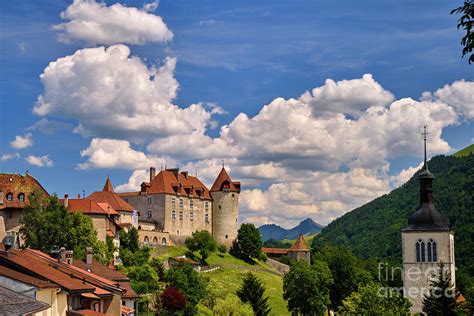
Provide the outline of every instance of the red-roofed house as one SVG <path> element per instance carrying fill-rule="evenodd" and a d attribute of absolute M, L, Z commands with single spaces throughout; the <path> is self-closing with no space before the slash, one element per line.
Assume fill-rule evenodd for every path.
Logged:
<path fill-rule="evenodd" d="M 139 212 L 139 226 L 141 242 L 162 245 L 167 245 L 171 241 L 175 243 L 181 243 L 195 231 L 200 230 L 206 230 L 212 233 L 219 242 L 230 246 L 237 235 L 238 221 L 238 196 L 240 192 L 240 182 L 232 182 L 224 167 L 223 167 L 210 191 L 197 176 L 191 176 L 188 172 L 177 169 L 164 169 L 157 174 L 152 166 L 150 170 L 150 180 L 141 184 L 140 191 L 134 192 L 118 193 L 121 197 Z M 159 232 L 169 234 L 168 240 L 165 235 L 154 236 L 151 232 Z"/>
<path fill-rule="evenodd" d="M 305 260 L 309 265 L 310 261 L 310 250 L 307 245 L 303 236 L 304 235 L 300 235 L 292 247 L 288 249 L 284 248 L 262 248 L 262 252 L 263 252 L 268 256 L 277 259 L 284 255 L 286 255 L 290 258 L 294 260 Z"/>
<path fill-rule="evenodd" d="M 15 174 L 0 173 L 0 243 L 7 234 L 17 235 L 19 230 L 22 225 L 23 215 L 23 210 L 25 206 L 29 205 L 29 196 L 34 193 L 41 194 L 48 197 L 48 193 L 35 178 L 28 174 L 25 175 Z"/>

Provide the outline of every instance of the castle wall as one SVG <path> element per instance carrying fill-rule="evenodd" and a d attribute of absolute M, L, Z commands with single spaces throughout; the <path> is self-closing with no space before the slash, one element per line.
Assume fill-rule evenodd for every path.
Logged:
<path fill-rule="evenodd" d="M 94 227 L 97 233 L 97 236 L 98 240 L 105 242 L 106 241 L 107 219 L 104 215 L 97 215 L 93 214 L 91 215 L 87 215 L 91 217 L 93 223 L 93 227 Z"/>
<path fill-rule="evenodd" d="M 214 200 L 213 209 L 213 225 L 212 232 L 215 239 L 220 243 L 226 245 L 229 249 L 232 245 L 232 242 L 236 239 L 238 228 L 238 204 L 239 194 L 234 192 L 210 192 Z"/>
<path fill-rule="evenodd" d="M 429 280 L 438 270 L 438 263 L 443 262 L 446 269 L 450 271 L 452 283 L 455 285 L 455 272 L 454 249 L 454 238 L 452 232 L 426 232 L 414 231 L 412 232 L 402 232 L 403 273 L 403 281 L 405 292 L 405 296 L 410 299 L 412 304 L 411 313 L 418 313 L 422 311 L 422 303 L 424 295 L 429 288 Z M 426 243 L 432 238 L 437 244 L 437 262 L 416 262 L 416 244 L 420 238 Z"/>
<path fill-rule="evenodd" d="M 161 230 L 165 230 L 164 226 L 165 216 L 165 200 L 166 194 L 140 194 L 132 196 L 128 196 L 124 199 L 136 209 L 139 214 L 138 219 L 139 222 L 142 221 L 150 223 L 152 222 L 156 224 L 156 229 Z M 148 211 L 151 211 L 151 217 L 149 216 L 150 214 Z"/>

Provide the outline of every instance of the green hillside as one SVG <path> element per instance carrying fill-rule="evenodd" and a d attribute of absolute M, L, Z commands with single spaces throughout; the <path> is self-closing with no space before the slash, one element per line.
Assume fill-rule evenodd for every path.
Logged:
<path fill-rule="evenodd" d="M 400 230 L 407 225 L 408 218 L 418 207 L 419 192 L 418 172 L 404 185 L 394 190 L 390 194 L 382 196 L 348 213 L 329 224 L 313 241 L 313 245 L 330 244 L 340 244 L 348 246 L 356 255 L 365 258 L 391 258 L 401 262 L 401 237 Z M 458 158 L 451 156 L 436 156 L 429 163 L 429 167 L 436 177 L 434 181 L 434 195 L 437 208 L 448 220 L 454 232 L 456 247 L 456 261 L 460 274 L 470 278 L 474 278 L 474 155 Z"/>
<path fill-rule="evenodd" d="M 459 157 L 457 158 L 464 157 L 465 157 L 469 155 L 474 154 L 474 144 L 472 144 L 462 149 L 452 155 L 455 157 Z"/>
<path fill-rule="evenodd" d="M 228 254 L 213 253 L 206 261 L 212 266 L 221 266 L 221 268 L 211 272 L 203 273 L 202 275 L 209 278 L 209 282 L 208 289 L 212 292 L 223 297 L 228 294 L 237 296 L 235 293 L 242 283 L 242 279 L 245 273 L 250 271 L 261 279 L 266 288 L 266 295 L 270 297 L 268 301 L 272 311 L 271 315 L 291 315 L 286 308 L 287 304 L 283 299 L 283 280 L 282 276 L 278 275 L 273 268 L 269 267 L 265 262 L 257 261 L 256 264 L 250 264 Z M 174 256 L 184 255 L 187 249 L 184 247 L 167 247 L 155 249 L 154 256 L 164 260 Z M 213 315 L 211 310 L 201 303 L 199 306 L 199 315 Z"/>

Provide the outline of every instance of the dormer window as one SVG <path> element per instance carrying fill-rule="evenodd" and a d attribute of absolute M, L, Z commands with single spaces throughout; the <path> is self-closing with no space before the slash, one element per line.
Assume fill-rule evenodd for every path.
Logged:
<path fill-rule="evenodd" d="M 24 202 L 25 200 L 25 194 L 24 193 L 20 193 L 18 196 L 18 200 L 21 202 Z"/>
<path fill-rule="evenodd" d="M 6 199 L 9 201 L 12 201 L 13 199 L 13 195 L 11 192 L 6 195 Z"/>

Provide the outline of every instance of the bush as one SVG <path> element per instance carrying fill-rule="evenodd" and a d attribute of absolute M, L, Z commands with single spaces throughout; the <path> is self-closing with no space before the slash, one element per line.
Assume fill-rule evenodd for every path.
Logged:
<path fill-rule="evenodd" d="M 174 312 L 179 311 L 184 309 L 187 303 L 186 299 L 183 293 L 178 289 L 174 287 L 167 287 L 160 296 L 161 305 L 170 315 L 174 315 Z"/>
<path fill-rule="evenodd" d="M 225 253 L 227 252 L 227 247 L 223 244 L 219 244 L 217 248 L 219 252 L 224 254 Z"/>

